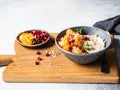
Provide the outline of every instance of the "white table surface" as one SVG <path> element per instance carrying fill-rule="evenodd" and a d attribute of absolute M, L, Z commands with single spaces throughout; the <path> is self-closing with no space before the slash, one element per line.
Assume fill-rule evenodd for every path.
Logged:
<path fill-rule="evenodd" d="M 14 41 L 18 33 L 25 30 L 38 28 L 46 30 L 49 32 L 59 32 L 67 27 L 76 26 L 86 25 L 91 26 L 96 22 L 100 20 L 103 20 L 120 14 L 120 0 L 0 0 L 0 54 L 15 54 L 14 49 Z M 118 90 L 119 86 L 119 84 L 85 84 L 57 83 L 7 83 L 2 80 L 2 74 L 4 70 L 7 67 L 0 67 L 0 90 L 28 90 L 26 89 L 33 90 L 82 90 Z"/>

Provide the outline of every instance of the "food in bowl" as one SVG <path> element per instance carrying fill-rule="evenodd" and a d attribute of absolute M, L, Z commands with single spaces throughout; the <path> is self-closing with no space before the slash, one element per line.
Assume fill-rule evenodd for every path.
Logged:
<path fill-rule="evenodd" d="M 84 33 L 82 33 L 82 28 L 78 29 L 76 30 L 78 31 L 74 31 L 70 28 L 66 30 L 66 34 L 58 40 L 58 44 L 61 45 L 59 46 L 65 50 L 69 51 L 70 52 L 81 54 L 87 54 L 97 52 L 105 48 L 105 40 L 101 38 L 97 35 L 96 34 L 90 35 L 84 35 Z"/>
<path fill-rule="evenodd" d="M 37 29 L 33 29 L 35 30 L 28 30 L 20 33 L 17 37 L 17 39 L 19 43 L 20 44 L 24 46 L 30 47 L 34 47 L 39 46 L 45 43 L 49 40 L 50 37 L 48 33 L 45 31 Z"/>
<path fill-rule="evenodd" d="M 111 38 L 109 34 L 105 31 L 101 29 L 93 27 L 87 26 L 78 26 L 76 27 L 70 27 L 64 30 L 63 30 L 59 33 L 58 34 L 55 39 L 55 43 L 57 47 L 68 59 L 73 61 L 79 64 L 88 64 L 98 60 L 98 58 L 100 58 L 106 51 L 109 47 L 111 43 Z M 70 33 L 72 32 L 74 34 L 78 33 L 76 34 L 79 35 L 80 40 L 78 40 L 77 44 L 81 39 L 81 42 L 83 43 L 79 44 L 82 48 L 80 48 L 81 52 L 77 51 L 80 53 L 76 53 L 72 52 L 74 50 L 71 50 L 71 46 L 75 44 L 73 43 L 72 45 L 67 42 L 68 43 L 65 48 L 64 50 L 63 47 L 64 45 L 65 47 L 65 44 L 61 46 L 60 47 L 60 43 L 59 43 L 63 37 L 65 41 L 66 42 L 65 38 L 64 38 L 65 36 L 68 40 L 69 42 L 69 38 L 66 37 L 67 31 L 69 29 L 73 29 L 69 31 L 71 32 Z M 102 42 L 102 43 L 99 47 L 101 48 L 98 50 L 96 50 L 96 48 L 93 50 L 91 50 L 92 48 L 91 49 L 92 43 L 91 46 L 89 45 L 84 46 L 85 41 L 88 42 L 90 38 L 91 37 L 97 37 L 98 40 L 94 40 L 97 41 L 93 43 L 93 40 L 92 42 L 94 46 L 94 43 L 98 42 L 99 39 L 100 43 Z M 78 47 L 78 45 L 73 46 L 76 47 Z M 71 37 L 70 40 L 72 40 Z M 74 41 L 75 40 L 71 41 L 74 42 Z M 85 52 L 84 50 L 85 48 Z M 86 40 L 83 40 L 84 39 Z"/>

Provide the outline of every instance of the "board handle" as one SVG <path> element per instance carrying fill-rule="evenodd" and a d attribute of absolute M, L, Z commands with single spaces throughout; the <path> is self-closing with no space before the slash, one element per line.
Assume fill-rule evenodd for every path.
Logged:
<path fill-rule="evenodd" d="M 15 57 L 15 55 L 0 55 L 0 66 L 4 66 L 7 65 L 11 62 L 11 58 Z"/>

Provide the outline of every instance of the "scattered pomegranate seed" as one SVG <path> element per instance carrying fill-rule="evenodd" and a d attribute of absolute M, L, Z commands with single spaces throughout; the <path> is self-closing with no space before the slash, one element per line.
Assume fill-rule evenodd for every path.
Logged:
<path fill-rule="evenodd" d="M 46 53 L 47 58 L 49 56 L 51 55 L 48 53 Z"/>
<path fill-rule="evenodd" d="M 42 61 L 40 60 L 44 60 L 40 57 L 38 57 L 37 60 Z"/>
<path fill-rule="evenodd" d="M 42 53 L 38 51 L 36 54 L 39 55 Z"/>
<path fill-rule="evenodd" d="M 35 64 L 38 65 L 41 63 L 37 61 L 36 60 Z"/>

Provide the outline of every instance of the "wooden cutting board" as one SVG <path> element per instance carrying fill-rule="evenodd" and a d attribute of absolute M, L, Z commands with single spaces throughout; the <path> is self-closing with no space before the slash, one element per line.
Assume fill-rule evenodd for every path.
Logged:
<path fill-rule="evenodd" d="M 109 74 L 105 74 L 101 72 L 101 62 L 102 58 L 101 58 L 97 61 L 87 65 L 80 65 L 73 62 L 65 57 L 57 48 L 54 43 L 54 38 L 55 38 L 57 34 L 56 33 L 52 33 L 50 34 L 52 38 L 46 45 L 45 45 L 39 48 L 32 49 L 28 48 L 26 48 L 20 45 L 15 41 L 15 45 L 14 43 L 16 55 L 20 56 L 18 57 L 13 58 L 13 62 L 8 65 L 8 66 L 3 73 L 3 80 L 7 82 L 53 82 L 76 83 L 119 83 L 119 78 L 116 63 L 116 57 L 114 47 L 111 47 L 107 52 L 107 56 L 108 62 L 110 65 L 110 72 Z M 48 57 L 46 57 L 46 51 L 49 52 L 54 52 L 55 55 L 52 55 Z M 40 61 L 39 65 L 36 65 L 35 62 L 36 62 L 38 57 L 40 57 L 44 60 Z M 36 54 L 39 50 L 41 53 L 40 55 L 36 55 Z"/>

